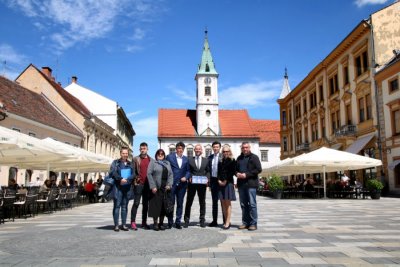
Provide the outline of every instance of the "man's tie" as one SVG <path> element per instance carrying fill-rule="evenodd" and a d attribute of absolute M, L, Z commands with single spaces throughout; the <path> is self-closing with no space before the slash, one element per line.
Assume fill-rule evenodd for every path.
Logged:
<path fill-rule="evenodd" d="M 213 175 L 215 177 L 217 176 L 217 172 L 218 160 L 218 154 L 214 154 L 212 169 Z"/>
<path fill-rule="evenodd" d="M 200 169 L 200 159 L 201 158 L 197 157 L 196 164 L 198 169 Z"/>

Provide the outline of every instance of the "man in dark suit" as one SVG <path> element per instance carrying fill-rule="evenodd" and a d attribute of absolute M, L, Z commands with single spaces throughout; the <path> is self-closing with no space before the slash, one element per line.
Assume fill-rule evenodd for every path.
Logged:
<path fill-rule="evenodd" d="M 195 157 L 189 159 L 190 177 L 188 187 L 188 193 L 186 201 L 185 212 L 184 216 L 185 224 L 185 228 L 187 228 L 189 224 L 190 220 L 191 207 L 193 203 L 194 198 L 197 192 L 198 197 L 200 206 L 200 225 L 203 229 L 205 226 L 206 200 L 205 202 L 207 184 L 210 177 L 208 159 L 202 156 L 202 147 L 199 143 L 194 147 Z"/>
<path fill-rule="evenodd" d="M 187 181 L 190 176 L 189 166 L 187 157 L 183 155 L 183 153 L 185 146 L 183 142 L 178 142 L 175 147 L 176 152 L 168 155 L 166 159 L 170 162 L 171 167 L 173 174 L 174 179 L 171 191 L 174 203 L 176 199 L 176 210 L 175 227 L 182 230 L 181 221 L 183 209 L 183 203 L 187 188 Z M 168 228 L 171 228 L 173 224 L 173 212 L 167 215 L 168 217 Z"/>
<path fill-rule="evenodd" d="M 213 220 L 209 225 L 209 227 L 217 227 L 218 225 L 217 218 L 218 220 L 218 204 L 219 200 L 218 193 L 219 189 L 218 178 L 218 165 L 222 160 L 222 155 L 220 152 L 221 147 L 221 143 L 215 140 L 212 144 L 213 154 L 212 154 L 208 157 L 209 161 L 210 178 L 209 185 L 211 190 L 212 202 L 212 214 Z M 223 218 L 224 223 L 225 223 L 225 219 Z"/>

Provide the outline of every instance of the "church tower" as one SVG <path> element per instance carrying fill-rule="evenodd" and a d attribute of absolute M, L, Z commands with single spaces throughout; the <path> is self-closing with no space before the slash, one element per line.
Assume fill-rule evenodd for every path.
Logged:
<path fill-rule="evenodd" d="M 208 33 L 206 29 L 201 62 L 199 65 L 195 78 L 197 87 L 196 102 L 197 135 L 202 136 L 219 136 L 220 132 L 218 112 L 219 107 L 218 98 L 218 74 L 215 68 L 208 41 Z"/>
<path fill-rule="evenodd" d="M 279 99 L 282 99 L 286 97 L 290 92 L 291 91 L 288 78 L 287 69 L 286 67 L 285 70 L 284 81 L 281 93 Z"/>

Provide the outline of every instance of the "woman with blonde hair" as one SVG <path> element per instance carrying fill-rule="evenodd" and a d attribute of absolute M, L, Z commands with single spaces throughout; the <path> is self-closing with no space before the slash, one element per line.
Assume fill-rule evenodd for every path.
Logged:
<path fill-rule="evenodd" d="M 224 145 L 222 149 L 223 156 L 222 160 L 218 166 L 218 172 L 219 194 L 219 198 L 221 202 L 222 206 L 222 210 L 224 215 L 225 221 L 222 229 L 227 230 L 230 228 L 231 213 L 232 209 L 231 202 L 236 200 L 234 185 L 234 179 L 233 177 L 236 171 L 236 161 L 233 156 L 231 149 L 228 145 Z"/>

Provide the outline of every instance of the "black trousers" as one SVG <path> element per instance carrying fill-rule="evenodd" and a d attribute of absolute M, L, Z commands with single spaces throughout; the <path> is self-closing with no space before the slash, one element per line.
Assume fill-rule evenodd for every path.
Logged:
<path fill-rule="evenodd" d="M 206 204 L 205 198 L 206 194 L 206 188 L 207 188 L 205 184 L 188 184 L 188 190 L 185 209 L 184 218 L 185 222 L 189 222 L 190 221 L 190 217 L 191 209 L 196 192 L 197 192 L 198 197 L 200 206 L 200 222 L 205 222 Z"/>
<path fill-rule="evenodd" d="M 134 202 L 131 209 L 131 222 L 135 222 L 136 220 L 137 211 L 140 204 L 140 200 L 142 199 L 142 222 L 146 222 L 147 220 L 148 208 L 149 202 L 149 198 L 150 190 L 148 182 L 147 182 L 143 185 L 139 184 L 134 186 Z"/>

